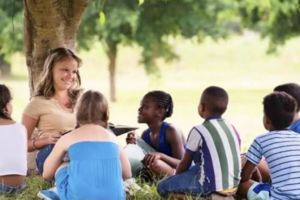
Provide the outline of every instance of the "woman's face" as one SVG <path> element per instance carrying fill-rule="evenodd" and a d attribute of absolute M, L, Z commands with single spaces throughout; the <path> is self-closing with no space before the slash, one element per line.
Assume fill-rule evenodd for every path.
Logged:
<path fill-rule="evenodd" d="M 53 68 L 53 79 L 55 91 L 67 90 L 71 87 L 72 87 L 77 78 L 78 64 L 76 60 L 72 58 L 68 57 L 56 63 Z"/>

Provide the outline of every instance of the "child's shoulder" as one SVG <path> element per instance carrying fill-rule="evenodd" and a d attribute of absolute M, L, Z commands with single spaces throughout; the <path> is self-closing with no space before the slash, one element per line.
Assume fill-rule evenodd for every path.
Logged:
<path fill-rule="evenodd" d="M 256 140 L 262 140 L 276 138 L 286 138 L 290 136 L 293 138 L 297 138 L 299 137 L 300 139 L 300 134 L 292 130 L 286 129 L 282 130 L 275 130 L 260 134 L 257 137 L 256 135 Z"/>
<path fill-rule="evenodd" d="M 178 127 L 170 123 L 168 123 L 168 126 L 166 130 L 166 133 L 169 135 L 179 134 L 179 135 L 183 134 L 181 129 Z"/>

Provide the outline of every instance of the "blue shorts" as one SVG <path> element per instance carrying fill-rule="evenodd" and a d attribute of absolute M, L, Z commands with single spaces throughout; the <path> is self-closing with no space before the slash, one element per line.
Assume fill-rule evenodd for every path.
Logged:
<path fill-rule="evenodd" d="M 43 166 L 46 159 L 48 157 L 52 150 L 54 146 L 54 144 L 51 144 L 47 145 L 38 151 L 36 158 L 36 163 L 39 174 L 42 174 L 43 172 Z"/>
<path fill-rule="evenodd" d="M 262 183 L 254 182 L 250 188 L 249 189 L 247 193 L 247 199 L 250 200 L 269 200 L 270 198 L 270 193 L 271 185 L 266 183 Z"/>
<path fill-rule="evenodd" d="M 168 177 L 162 180 L 158 183 L 157 190 L 160 195 L 166 198 L 169 194 L 174 193 L 189 194 L 193 196 L 197 196 L 206 195 L 206 193 L 211 193 L 208 191 L 205 192 L 203 189 L 203 185 L 200 185 L 199 178 L 201 173 L 200 172 L 200 168 L 198 165 L 194 165 L 188 170 L 180 174 Z"/>
<path fill-rule="evenodd" d="M 26 184 L 25 183 L 19 186 L 11 186 L 5 185 L 1 183 L 0 184 L 0 194 L 13 194 L 21 192 L 26 186 Z"/>

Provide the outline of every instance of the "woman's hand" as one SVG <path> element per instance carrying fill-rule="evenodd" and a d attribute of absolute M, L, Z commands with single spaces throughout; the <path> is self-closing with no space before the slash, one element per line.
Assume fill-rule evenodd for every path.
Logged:
<path fill-rule="evenodd" d="M 49 144 L 54 144 L 58 141 L 61 136 L 61 134 L 59 133 L 55 133 L 49 136 L 38 138 L 33 139 L 28 142 L 32 145 L 29 146 L 29 151 L 33 151 L 39 149 L 40 149 Z"/>
<path fill-rule="evenodd" d="M 51 135 L 44 138 L 42 138 L 40 139 L 45 141 L 45 144 L 55 144 L 61 136 L 61 134 L 59 133 L 54 133 L 56 134 L 51 134 Z"/>

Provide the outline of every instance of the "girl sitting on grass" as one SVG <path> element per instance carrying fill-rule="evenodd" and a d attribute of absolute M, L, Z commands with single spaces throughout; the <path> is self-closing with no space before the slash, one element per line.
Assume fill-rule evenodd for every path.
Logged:
<path fill-rule="evenodd" d="M 43 176 L 45 179 L 50 180 L 55 176 L 55 183 L 60 200 L 94 199 L 121 200 L 125 199 L 125 190 L 123 184 L 123 180 L 131 177 L 131 171 L 129 162 L 126 156 L 120 149 L 117 143 L 116 136 L 107 129 L 109 115 L 108 108 L 108 104 L 106 99 L 101 93 L 94 91 L 87 91 L 82 95 L 76 108 L 76 117 L 79 127 L 70 133 L 63 136 L 59 139 L 50 155 L 45 162 Z M 63 162 L 66 152 L 69 157 L 69 162 Z"/>
<path fill-rule="evenodd" d="M 4 85 L 0 83 L 0 153 L 0 194 L 10 194 L 19 192 L 25 188 L 25 178 L 27 171 L 27 136 L 25 127 L 21 124 L 16 122 L 11 118 L 12 110 L 12 106 L 11 102 L 12 98 L 11 94 L 8 88 Z"/>
<path fill-rule="evenodd" d="M 147 169 L 159 176 L 173 175 L 177 166 L 181 159 L 184 153 L 184 138 L 182 132 L 171 124 L 164 121 L 166 118 L 171 116 L 173 112 L 173 103 L 171 95 L 163 91 L 149 91 L 143 98 L 140 106 L 138 110 L 138 122 L 147 124 L 149 128 L 143 132 L 141 138 L 134 139 L 132 133 L 128 134 L 127 141 L 129 144 L 124 148 L 128 152 L 133 169 L 134 175 L 139 175 L 139 168 L 143 165 L 143 169 Z M 136 160 L 131 152 L 138 152 L 142 150 L 138 147 L 141 147 L 145 154 L 137 164 Z M 136 151 L 128 150 L 132 147 L 129 143 L 138 143 L 134 146 Z M 147 177 L 151 179 L 151 177 Z"/>

